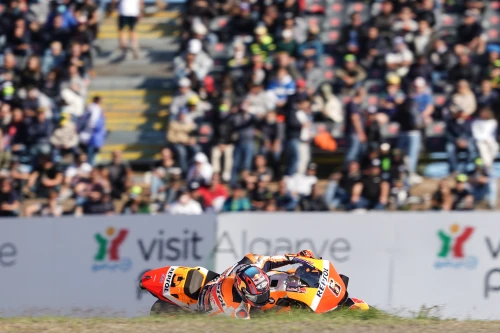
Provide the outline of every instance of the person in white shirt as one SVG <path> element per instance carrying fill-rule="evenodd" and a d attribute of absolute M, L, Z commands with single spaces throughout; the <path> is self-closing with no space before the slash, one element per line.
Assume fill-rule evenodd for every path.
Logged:
<path fill-rule="evenodd" d="M 495 157 L 499 150 L 499 146 L 496 140 L 497 130 L 498 124 L 490 107 L 484 107 L 479 112 L 479 117 L 472 122 L 472 133 L 476 143 L 481 158 L 483 162 L 484 167 L 488 170 L 492 167 Z"/>
<path fill-rule="evenodd" d="M 167 209 L 168 213 L 176 215 L 178 214 L 187 215 L 200 215 L 203 211 L 200 203 L 193 199 L 191 197 L 189 193 L 186 189 L 182 189 L 179 193 L 178 198 L 175 202 L 170 205 Z"/>
<path fill-rule="evenodd" d="M 306 173 L 297 173 L 291 177 L 284 178 L 286 183 L 288 191 L 297 195 L 300 197 L 304 197 L 311 194 L 312 185 L 316 184 L 318 180 L 316 176 L 316 172 L 317 166 L 315 163 L 310 163 L 307 168 Z"/>
<path fill-rule="evenodd" d="M 400 36 L 395 37 L 393 42 L 394 46 L 394 50 L 386 55 L 385 60 L 387 68 L 389 73 L 387 74 L 393 73 L 403 78 L 409 71 L 410 66 L 413 62 L 414 58 L 412 51 L 408 47 L 404 39 Z"/>
<path fill-rule="evenodd" d="M 312 121 L 311 104 L 309 99 L 305 98 L 298 103 L 299 109 L 297 113 L 297 118 L 302 125 L 300 134 L 299 155 L 298 170 L 296 171 L 300 174 L 304 174 L 306 172 L 307 166 L 310 160 L 311 154 L 310 148 L 312 136 L 312 129 L 311 131 Z"/>
<path fill-rule="evenodd" d="M 119 37 L 120 47 L 123 53 L 123 57 L 127 56 L 126 55 L 127 49 L 127 35 L 125 29 L 127 26 L 129 30 L 129 38 L 132 45 L 132 51 L 135 59 L 139 58 L 139 52 L 138 37 L 135 31 L 135 27 L 138 21 L 142 14 L 144 6 L 143 0 L 113 0 L 115 4 L 118 1 L 118 8 L 119 16 L 118 21 L 119 33 Z"/>

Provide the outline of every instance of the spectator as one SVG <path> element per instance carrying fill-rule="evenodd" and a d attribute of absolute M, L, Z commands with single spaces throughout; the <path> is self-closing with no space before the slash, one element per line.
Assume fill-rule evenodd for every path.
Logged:
<path fill-rule="evenodd" d="M 439 183 L 438 188 L 432 196 L 431 207 L 433 210 L 442 211 L 440 210 L 449 211 L 452 209 L 453 201 L 453 196 L 450 188 L 445 180 L 441 180 Z"/>
<path fill-rule="evenodd" d="M 419 20 L 418 23 L 418 30 L 413 40 L 413 48 L 417 56 L 423 56 L 427 54 L 430 45 L 433 38 L 433 32 L 429 22 L 425 20 Z"/>
<path fill-rule="evenodd" d="M 46 110 L 40 107 L 37 111 L 36 118 L 29 124 L 27 129 L 28 143 L 30 155 L 35 157 L 41 154 L 49 154 L 51 150 L 50 145 L 50 138 L 53 128 L 52 123 L 46 117 Z"/>
<path fill-rule="evenodd" d="M 392 30 L 394 25 L 396 21 L 396 17 L 394 13 L 394 9 L 393 4 L 390 0 L 386 0 L 381 3 L 381 8 L 380 13 L 373 18 L 373 25 L 378 28 L 382 37 L 387 39 L 392 40 L 394 36 L 394 34 Z"/>
<path fill-rule="evenodd" d="M 203 185 L 209 184 L 213 174 L 213 169 L 208 160 L 207 156 L 203 152 L 198 152 L 194 157 L 194 165 L 191 166 L 187 175 L 187 182 L 189 183 L 193 182 L 197 182 Z"/>
<path fill-rule="evenodd" d="M 298 53 L 299 47 L 296 40 L 293 37 L 293 31 L 290 29 L 284 29 L 282 32 L 282 39 L 278 42 L 276 50 L 276 52 L 280 53 L 281 52 L 286 52 L 289 56 L 294 58 L 297 57 Z"/>
<path fill-rule="evenodd" d="M 89 199 L 85 201 L 81 209 L 82 210 L 77 209 L 77 215 L 81 215 L 80 211 L 85 215 L 115 215 L 115 208 L 111 197 L 108 193 L 104 193 L 102 187 L 93 187 L 89 194 Z"/>
<path fill-rule="evenodd" d="M 479 112 L 478 118 L 473 121 L 471 126 L 472 134 L 479 152 L 482 163 L 487 170 L 491 170 L 493 163 L 498 152 L 499 147 L 496 139 L 498 124 L 490 107 L 484 106 Z"/>
<path fill-rule="evenodd" d="M 344 94 L 350 94 L 361 85 L 366 78 L 366 72 L 361 66 L 357 64 L 356 56 L 352 54 L 347 54 L 344 58 L 344 67 L 338 70 L 336 76 L 340 80 L 339 84 Z"/>
<path fill-rule="evenodd" d="M 457 84 L 461 80 L 465 80 L 468 82 L 476 82 L 478 73 L 476 66 L 472 63 L 469 55 L 465 54 L 460 54 L 458 59 L 458 63 L 451 69 L 448 76 L 448 80 L 449 84 L 453 85 Z"/>
<path fill-rule="evenodd" d="M 314 112 L 320 112 L 323 117 L 327 120 L 330 120 L 336 123 L 343 123 L 344 119 L 344 113 L 343 106 L 341 102 L 338 97 L 333 94 L 331 84 L 326 82 L 321 85 L 319 93 L 314 96 L 314 102 L 312 107 Z"/>
<path fill-rule="evenodd" d="M 147 214 L 151 213 L 149 200 L 143 194 L 143 190 L 140 186 L 134 185 L 136 186 L 131 187 L 130 191 L 129 198 L 122 208 L 121 214 Z"/>
<path fill-rule="evenodd" d="M 122 152 L 117 150 L 112 153 L 112 160 L 110 164 L 106 167 L 109 173 L 109 180 L 111 187 L 111 197 L 114 199 L 121 199 L 122 195 L 131 187 L 132 181 L 132 170 L 127 162 L 122 159 Z"/>
<path fill-rule="evenodd" d="M 297 172 L 301 174 L 305 173 L 308 165 L 311 158 L 311 153 L 310 149 L 312 140 L 313 138 L 311 128 L 313 124 L 311 105 L 310 101 L 306 98 L 298 102 L 297 106 L 299 109 L 296 113 L 296 117 L 301 125 L 300 138 L 300 142 L 298 146 L 298 153 Z"/>
<path fill-rule="evenodd" d="M 359 208 L 380 210 L 384 210 L 388 204 L 390 189 L 388 180 L 381 173 L 380 160 L 374 159 L 367 175 L 363 176 L 361 183 L 354 184 L 352 200 L 355 208 Z"/>
<path fill-rule="evenodd" d="M 389 73 L 393 73 L 401 77 L 407 76 L 410 67 L 414 60 L 414 56 L 401 36 L 394 37 L 393 44 L 394 48 L 393 51 L 386 54 L 385 61 L 386 66 Z"/>
<path fill-rule="evenodd" d="M 153 164 L 151 172 L 150 184 L 151 194 L 151 198 L 154 202 L 159 201 L 163 201 L 166 199 L 164 197 L 167 190 L 173 181 L 175 179 L 181 176 L 182 170 L 178 167 L 177 167 L 173 158 L 172 151 L 168 148 L 163 148 L 161 152 L 161 159 Z"/>
<path fill-rule="evenodd" d="M 470 187 L 468 183 L 468 179 L 467 175 L 463 174 L 459 174 L 456 178 L 455 188 L 452 189 L 451 192 L 453 199 L 452 210 L 465 211 L 474 209 L 474 198 L 471 192 Z"/>
<path fill-rule="evenodd" d="M 469 85 L 467 81 L 462 79 L 463 80 L 458 81 L 456 88 L 456 93 L 452 96 L 451 101 L 452 104 L 460 107 L 463 112 L 465 116 L 469 117 L 475 114 L 477 107 L 476 98 Z"/>
<path fill-rule="evenodd" d="M 267 27 L 261 25 L 255 28 L 255 42 L 250 45 L 250 51 L 252 55 L 259 54 L 263 56 L 265 62 L 269 62 L 276 49 L 276 46 L 272 37 L 268 33 Z"/>
<path fill-rule="evenodd" d="M 317 188 L 317 184 L 313 184 L 311 188 L 311 194 L 305 197 L 300 201 L 300 205 L 301 211 L 310 211 L 308 212 L 315 211 L 317 212 L 322 211 L 328 211 L 328 208 L 322 195 L 320 195 L 319 191 Z"/>
<path fill-rule="evenodd" d="M 401 88 L 401 81 L 400 77 L 395 74 L 390 74 L 392 75 L 388 75 L 386 83 L 386 91 L 382 95 L 380 99 L 379 112 L 377 115 L 377 119 L 380 124 L 386 124 L 391 121 L 395 119 L 398 108 L 404 101 L 406 97 L 404 93 Z"/>
<path fill-rule="evenodd" d="M 410 83 L 416 79 L 416 78 L 421 77 L 428 83 L 432 83 L 432 77 L 433 69 L 432 65 L 428 63 L 428 60 L 426 56 L 418 56 L 414 64 L 411 65 L 408 75 L 405 77 L 405 81 Z"/>
<path fill-rule="evenodd" d="M 277 115 L 275 111 L 270 111 L 266 116 L 259 126 L 262 134 L 262 138 L 261 153 L 266 157 L 272 156 L 272 160 L 273 170 L 277 171 L 279 167 L 283 143 L 284 135 L 284 126 L 283 122 L 278 122 Z"/>
<path fill-rule="evenodd" d="M 52 190 L 58 191 L 63 182 L 63 175 L 60 169 L 60 167 L 53 162 L 50 155 L 41 155 L 39 158 L 39 162 L 37 167 L 32 171 L 28 179 L 27 186 L 27 191 L 40 197 L 47 197 L 49 192 Z"/>
<path fill-rule="evenodd" d="M 118 20 L 119 34 L 119 38 L 120 48 L 123 54 L 123 58 L 125 59 L 128 47 L 127 37 L 126 33 L 125 28 L 129 28 L 129 41 L 131 44 L 132 51 L 135 59 L 139 59 L 139 43 L 138 36 L 135 30 L 135 27 L 142 14 L 144 6 L 143 0 L 120 0 L 118 3 L 118 9 L 119 15 Z M 112 1 L 116 4 L 116 0 Z"/>
<path fill-rule="evenodd" d="M 199 150 L 199 148 L 196 144 L 196 139 L 193 135 L 197 127 L 193 121 L 189 120 L 186 114 L 186 111 L 181 111 L 176 120 L 171 120 L 168 126 L 167 137 L 167 141 L 174 146 L 173 147 L 178 159 L 180 168 L 185 175 L 188 170 L 188 162 L 190 157 L 194 156 Z"/>
<path fill-rule="evenodd" d="M 492 89 L 492 84 L 490 80 L 486 79 L 481 81 L 481 88 L 479 93 L 476 98 L 479 110 L 485 107 L 488 107 L 494 110 L 498 110 L 500 107 L 500 96 L 498 92 Z"/>
<path fill-rule="evenodd" d="M 191 89 L 191 82 L 188 78 L 184 77 L 178 81 L 178 85 L 179 89 L 177 94 L 174 97 L 170 106 L 170 113 L 173 118 L 177 117 L 181 111 L 186 107 L 188 100 L 191 96 L 196 95 Z"/>
<path fill-rule="evenodd" d="M 377 26 L 371 26 L 368 30 L 367 38 L 366 39 L 361 47 L 360 56 L 360 64 L 367 68 L 371 68 L 375 66 L 383 66 L 383 59 L 384 55 L 388 53 L 390 49 L 390 46 L 386 38 L 381 35 Z"/>
<path fill-rule="evenodd" d="M 44 55 L 42 62 L 42 67 L 41 67 L 43 75 L 47 75 L 53 70 L 59 68 L 63 65 L 66 58 L 66 55 L 64 51 L 61 42 L 55 41 L 50 44 L 50 49 L 47 49 Z"/>
<path fill-rule="evenodd" d="M 485 42 L 482 36 L 483 31 L 482 30 L 481 24 L 477 22 L 478 14 L 476 10 L 472 9 L 465 10 L 465 16 L 463 22 L 463 24 L 459 26 L 457 31 L 458 43 L 464 45 L 474 52 L 480 53 L 484 52 Z"/>
<path fill-rule="evenodd" d="M 365 90 L 360 88 L 356 90 L 355 94 L 347 104 L 345 110 L 346 114 L 345 133 L 347 144 L 345 159 L 345 164 L 346 166 L 352 161 L 360 160 L 361 155 L 363 155 L 366 148 L 366 144 L 367 138 L 364 129 L 365 119 L 362 110 L 362 103 L 365 96 Z"/>
<path fill-rule="evenodd" d="M 58 199 L 58 193 L 55 191 L 50 191 L 48 194 L 48 201 L 45 203 L 35 203 L 30 205 L 26 207 L 25 213 L 26 217 L 38 216 L 45 217 L 59 217 L 63 215 L 63 207 L 60 203 Z"/>
<path fill-rule="evenodd" d="M 311 194 L 311 187 L 319 181 L 316 175 L 317 165 L 314 163 L 310 163 L 307 168 L 306 174 L 297 173 L 290 177 L 286 178 L 287 187 L 290 192 L 294 193 L 301 198 L 307 196 Z"/>
<path fill-rule="evenodd" d="M 101 100 L 100 96 L 95 96 L 92 102 L 88 105 L 84 114 L 79 120 L 78 123 L 79 138 L 80 144 L 83 149 L 87 154 L 89 163 L 93 164 L 96 155 L 104 144 L 107 134 L 105 117 L 101 105 Z"/>
<path fill-rule="evenodd" d="M 234 212 L 249 211 L 251 208 L 251 204 L 249 200 L 245 195 L 243 188 L 237 184 L 232 186 L 232 193 L 230 197 L 225 201 L 222 210 L 225 212 Z"/>
<path fill-rule="evenodd" d="M 330 210 L 334 210 L 342 206 L 349 210 L 353 197 L 353 189 L 355 185 L 361 182 L 362 178 L 359 162 L 355 161 L 351 161 L 348 166 L 347 170 L 341 173 L 333 173 L 331 176 L 325 192 L 325 200 Z"/>
<path fill-rule="evenodd" d="M 203 210 L 199 202 L 198 202 L 192 198 L 190 192 L 185 188 L 180 190 L 178 194 L 177 200 L 173 202 L 171 206 L 168 209 L 168 213 L 176 215 L 197 215 L 202 214 Z"/>
<path fill-rule="evenodd" d="M 256 82 L 251 84 L 249 91 L 244 100 L 243 103 L 250 113 L 254 115 L 260 119 L 264 118 L 268 112 L 274 110 L 274 100 L 270 94 L 263 90 L 263 87 L 261 83 Z"/>
<path fill-rule="evenodd" d="M 276 77 L 269 83 L 268 90 L 273 92 L 277 100 L 276 105 L 280 108 L 284 107 L 288 100 L 290 96 L 294 95 L 296 91 L 296 86 L 295 82 L 291 76 L 286 68 L 280 67 L 277 72 Z"/>
<path fill-rule="evenodd" d="M 413 18 L 414 15 L 411 8 L 407 6 L 405 6 L 400 9 L 398 16 L 398 18 L 391 29 L 398 35 L 406 39 L 411 36 L 417 31 L 419 27 L 417 22 Z"/>
<path fill-rule="evenodd" d="M 314 60 L 315 64 L 318 65 L 323 55 L 323 45 L 318 37 L 319 31 L 319 27 L 316 25 L 310 25 L 306 41 L 299 46 L 298 53 L 301 58 L 305 60 L 310 60 L 308 59 Z"/>
<path fill-rule="evenodd" d="M 461 106 L 457 105 L 453 105 L 450 109 L 452 113 L 452 117 L 446 124 L 446 149 L 448 157 L 450 172 L 457 174 L 458 170 L 457 151 L 465 151 L 467 154 L 467 159 L 466 166 L 473 161 L 475 157 L 475 151 L 471 127 L 471 123 Z"/>
<path fill-rule="evenodd" d="M 256 117 L 250 113 L 245 104 L 239 110 L 235 108 L 230 120 L 232 130 L 232 135 L 235 141 L 234 146 L 233 161 L 233 165 L 231 177 L 231 184 L 236 184 L 239 175 L 242 171 L 244 175 L 251 169 L 251 165 L 254 149 L 253 144 L 256 121 Z"/>
<path fill-rule="evenodd" d="M 262 175 L 257 178 L 257 186 L 254 190 L 249 193 L 249 197 L 252 205 L 252 210 L 259 211 L 263 211 L 268 201 L 272 198 L 272 194 L 268 187 L 269 185 L 269 178 Z"/>
<path fill-rule="evenodd" d="M 338 44 L 341 48 L 341 53 L 357 54 L 364 42 L 365 34 L 365 28 L 360 13 L 356 12 L 351 14 L 351 23 L 342 28 L 340 39 Z"/>
<path fill-rule="evenodd" d="M 229 113 L 230 106 L 230 102 L 222 102 L 215 112 L 214 121 L 214 132 L 213 143 L 211 153 L 211 160 L 213 167 L 215 173 L 222 173 L 222 178 L 225 182 L 230 181 L 233 164 L 234 145 L 231 139 L 232 135 L 231 122 L 232 120 L 231 113 Z M 224 165 L 222 170 L 221 166 L 221 157 L 224 156 Z"/>
<path fill-rule="evenodd" d="M 213 211 L 218 212 L 222 210 L 225 200 L 229 197 L 225 185 L 224 187 L 221 183 L 220 175 L 216 173 L 213 173 L 211 181 L 208 187 L 201 187 L 199 190 L 200 196 L 204 199 L 204 203 L 205 207 L 213 209 Z"/>
<path fill-rule="evenodd" d="M 282 179 L 279 183 L 278 191 L 272 194 L 275 201 L 277 210 L 282 211 L 293 211 L 296 209 L 298 202 L 294 195 L 288 190 L 286 181 Z"/>
<path fill-rule="evenodd" d="M 70 116 L 67 114 L 63 114 L 59 123 L 59 127 L 55 129 L 50 139 L 50 142 L 53 146 L 56 152 L 56 155 L 61 157 L 69 153 L 76 157 L 78 145 L 78 135 L 76 125 L 70 120 Z"/>
<path fill-rule="evenodd" d="M 213 65 L 213 61 L 208 54 L 205 53 L 202 49 L 202 44 L 200 40 L 196 39 L 191 39 L 188 43 L 187 52 L 183 57 L 179 56 L 174 59 L 175 70 L 177 78 L 181 79 L 184 77 L 191 77 L 192 73 L 200 82 L 201 80 L 202 82 L 211 69 Z"/>
<path fill-rule="evenodd" d="M 430 27 L 434 27 L 436 22 L 434 11 L 435 7 L 434 2 L 434 0 L 424 0 L 420 3 L 416 5 L 418 6 L 416 13 L 417 18 L 419 22 L 424 21 L 428 23 Z"/>
<path fill-rule="evenodd" d="M 433 42 L 433 46 L 430 51 L 429 60 L 434 70 L 432 74 L 432 79 L 434 86 L 442 82 L 440 81 L 447 77 L 448 73 L 452 67 L 456 64 L 457 60 L 455 54 L 449 48 L 446 44 L 443 39 L 438 38 Z"/>
<path fill-rule="evenodd" d="M 13 189 L 12 185 L 11 180 L 7 178 L 3 178 L 1 181 L 0 198 L 0 217 L 15 217 L 19 215 L 20 205 L 19 197 L 17 192 Z"/>
<path fill-rule="evenodd" d="M 252 16 L 250 9 L 250 5 L 246 2 L 242 2 L 239 7 L 239 13 L 236 13 L 228 22 L 226 31 L 227 35 L 225 38 L 226 41 L 230 40 L 232 36 L 236 37 L 240 36 L 244 37 L 253 35 L 255 27 L 255 22 Z"/>

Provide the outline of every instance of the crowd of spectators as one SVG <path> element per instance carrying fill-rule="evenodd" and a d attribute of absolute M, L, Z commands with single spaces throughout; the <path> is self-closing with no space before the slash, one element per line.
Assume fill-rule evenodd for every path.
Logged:
<path fill-rule="evenodd" d="M 75 1 L 69 0 L 34 1 L 30 0 L 7 0 L 0 4 L 0 173 L 1 180 L 0 216 L 16 216 L 21 213 L 20 202 L 26 198 L 47 198 L 47 203 L 27 207 L 25 215 L 59 215 L 63 213 L 60 203 L 63 190 L 73 190 L 78 179 L 85 171 L 85 164 L 88 172 L 96 153 L 104 143 L 106 134 L 104 116 L 98 96 L 89 105 L 85 107 L 90 81 L 93 76 L 94 43 L 98 27 L 98 8 L 94 0 Z M 67 159 L 76 162 L 74 166 L 62 163 Z M 48 14 L 42 15 L 45 10 Z"/>
<path fill-rule="evenodd" d="M 94 1 L 55 1 L 44 28 L 29 14 L 27 2 L 11 0 L 2 15 L 14 23 L 5 26 L 3 92 L 1 109 L 3 142 L 0 161 L 10 182 L 1 182 L 1 215 L 16 215 L 20 209 L 18 195 L 45 197 L 47 202 L 28 206 L 25 215 L 61 215 L 64 210 L 60 202 L 67 198 L 75 199 L 70 214 L 123 214 L 168 212 L 174 214 L 198 214 L 204 211 L 226 212 L 249 211 L 302 211 L 406 209 L 415 199 L 411 194 L 412 187 L 423 181 L 418 168 L 420 152 L 438 150 L 438 144 L 425 144 L 428 129 L 443 123 L 443 149 L 447 154 L 449 170 L 455 185 L 443 180 L 434 194 L 427 198 L 429 208 L 437 210 L 471 210 L 484 200 L 492 208 L 496 206 L 496 181 L 493 174 L 493 163 L 498 152 L 497 122 L 500 117 L 500 46 L 490 41 L 482 23 L 487 12 L 492 10 L 485 1 L 384 0 L 359 3 L 349 11 L 349 1 L 311 1 L 295 0 L 273 1 L 191 0 L 187 2 L 180 53 L 173 61 L 177 90 L 170 106 L 166 146 L 140 185 L 120 152 L 115 152 L 110 165 L 96 166 L 92 160 L 106 136 L 99 98 L 84 108 L 86 89 L 92 73 L 92 43 L 96 29 L 88 29 L 96 22 Z M 316 174 L 319 166 L 311 160 L 312 150 L 341 153 L 344 162 L 332 167 L 327 184 L 320 184 Z M 65 154 L 74 155 L 74 162 L 63 171 L 58 160 Z M 451 13 L 458 24 L 452 28 L 445 22 L 443 13 Z M 439 94 L 445 101 L 438 105 L 434 94 Z M 332 17 L 341 23 L 329 28 Z"/>

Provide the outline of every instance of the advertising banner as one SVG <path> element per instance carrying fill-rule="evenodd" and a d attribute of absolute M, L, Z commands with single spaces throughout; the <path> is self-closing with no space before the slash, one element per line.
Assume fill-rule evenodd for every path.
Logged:
<path fill-rule="evenodd" d="M 500 319 L 500 214 L 487 212 L 461 213 L 403 213 L 373 213 L 357 214 L 325 213 L 227 214 L 219 216 L 217 244 L 213 252 L 216 259 L 216 270 L 222 271 L 249 252 L 264 254 L 275 254 L 294 253 L 306 248 L 313 250 L 316 255 L 332 261 L 340 273 L 350 277 L 348 290 L 351 296 L 358 297 L 379 308 L 406 315 L 418 313 L 464 319 Z"/>
<path fill-rule="evenodd" d="M 0 316 L 33 315 L 131 316 L 148 314 L 155 299 L 148 293 L 137 288 L 139 279 L 145 271 L 167 265 L 199 266 L 210 267 L 210 251 L 214 248 L 216 226 L 215 215 L 187 216 L 158 215 L 154 216 L 109 216 L 60 219 L 4 220 L 0 225 Z"/>

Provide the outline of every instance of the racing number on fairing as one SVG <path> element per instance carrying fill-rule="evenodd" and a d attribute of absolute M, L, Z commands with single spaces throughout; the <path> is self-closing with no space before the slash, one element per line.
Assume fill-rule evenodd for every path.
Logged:
<path fill-rule="evenodd" d="M 330 278 L 329 281 L 329 287 L 333 293 L 336 297 L 339 297 L 342 291 L 342 289 L 341 285 L 334 280 L 335 279 Z"/>

